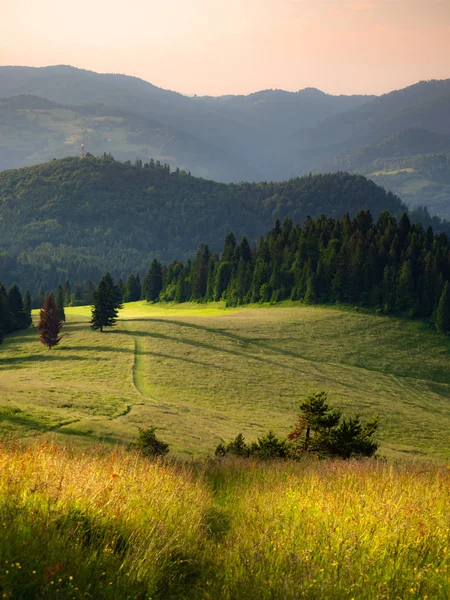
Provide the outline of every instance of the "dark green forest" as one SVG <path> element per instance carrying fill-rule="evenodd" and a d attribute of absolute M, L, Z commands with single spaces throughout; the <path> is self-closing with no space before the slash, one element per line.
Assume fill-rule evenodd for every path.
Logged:
<path fill-rule="evenodd" d="M 161 261 L 186 260 L 200 244 L 207 244 L 213 252 L 218 252 L 227 233 L 233 230 L 238 238 L 246 234 L 251 244 L 272 226 L 276 219 L 284 220 L 287 215 L 296 223 L 302 224 L 309 214 L 313 219 L 323 213 L 332 218 L 341 218 L 346 212 L 353 216 L 361 209 L 369 210 L 375 218 L 385 209 L 399 218 L 406 208 L 399 199 L 363 177 L 341 173 L 300 177 L 281 183 L 252 183 L 224 184 L 198 178 L 178 169 L 172 171 L 168 165 L 153 161 L 143 164 L 138 159 L 135 164 L 115 161 L 110 155 L 100 158 L 65 158 L 37 166 L 0 172 L 0 279 L 10 286 L 15 280 L 25 289 L 30 289 L 34 294 L 40 286 L 45 292 L 68 280 L 74 286 L 87 280 L 97 283 L 104 272 L 109 270 L 114 277 L 126 278 L 131 271 L 144 274 L 153 257 Z M 420 216 L 425 225 L 431 218 L 424 212 Z"/>
<path fill-rule="evenodd" d="M 214 301 L 225 299 L 229 307 L 249 303 L 276 302 L 286 299 L 312 304 L 319 303 L 345 303 L 376 308 L 383 313 L 406 313 L 413 318 L 433 317 L 437 330 L 450 333 L 450 245 L 448 237 L 443 233 L 435 235 L 431 227 L 425 228 L 420 224 L 412 224 L 406 213 L 398 220 L 387 212 L 382 212 L 374 222 L 369 211 L 361 211 L 352 219 L 347 215 L 340 219 L 322 216 L 315 220 L 308 218 L 303 226 L 296 225 L 287 217 L 282 224 L 277 220 L 275 227 L 252 248 L 245 235 L 239 243 L 233 234 L 227 235 L 221 257 L 211 251 L 207 245 L 201 245 L 192 260 L 183 264 L 177 261 L 165 266 L 153 262 L 143 283 L 143 297 L 151 302 L 160 299 L 167 301 Z"/>

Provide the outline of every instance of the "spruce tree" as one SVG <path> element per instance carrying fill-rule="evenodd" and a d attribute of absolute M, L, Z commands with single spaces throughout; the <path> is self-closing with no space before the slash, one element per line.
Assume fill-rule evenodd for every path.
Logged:
<path fill-rule="evenodd" d="M 144 281 L 144 296 L 147 301 L 152 302 L 156 302 L 159 298 L 159 296 L 163 288 L 162 267 L 161 263 L 155 259 L 151 263 L 147 276 Z"/>
<path fill-rule="evenodd" d="M 91 328 L 103 331 L 103 327 L 111 327 L 115 325 L 117 319 L 118 311 L 122 306 L 120 294 L 118 289 L 109 273 L 106 273 L 101 280 L 97 289 L 94 293 L 94 304 L 92 309 L 91 322 Z"/>
<path fill-rule="evenodd" d="M 438 332 L 446 334 L 450 334 L 450 284 L 448 280 L 444 286 L 439 302 L 436 315 L 436 320 L 435 327 Z"/>
<path fill-rule="evenodd" d="M 8 303 L 9 309 L 12 319 L 12 324 L 13 330 L 17 330 L 27 328 L 27 321 L 24 310 L 23 301 L 21 293 L 17 283 L 15 283 L 8 289 Z"/>
<path fill-rule="evenodd" d="M 45 345 L 49 348 L 56 346 L 60 342 L 61 338 L 59 335 L 62 327 L 62 322 L 59 316 L 59 310 L 53 297 L 50 293 L 46 298 L 40 312 L 40 318 L 38 327 L 41 343 Z"/>
<path fill-rule="evenodd" d="M 64 296 L 63 289 L 61 285 L 57 285 L 56 296 L 56 303 L 60 320 L 65 322 L 66 318 L 65 316 L 64 305 Z"/>

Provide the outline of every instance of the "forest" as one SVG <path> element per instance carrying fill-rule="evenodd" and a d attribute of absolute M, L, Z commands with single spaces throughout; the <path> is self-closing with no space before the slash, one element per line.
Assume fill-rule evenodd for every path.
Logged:
<path fill-rule="evenodd" d="M 220 257 L 203 244 L 198 249 L 193 259 L 183 263 L 175 261 L 166 266 L 154 260 L 143 283 L 143 297 L 149 301 L 217 301 L 225 298 L 228 307 L 249 303 L 277 302 L 288 298 L 309 304 L 334 302 L 373 307 L 386 314 L 395 312 L 408 314 L 412 318 L 434 316 L 437 320 L 437 329 L 446 333 L 450 332 L 450 245 L 448 237 L 444 233 L 434 234 L 432 228 L 412 223 L 405 212 L 399 220 L 384 211 L 374 222 L 369 211 L 361 211 L 352 219 L 346 214 L 341 220 L 322 216 L 315 220 L 308 218 L 304 226 L 294 225 L 289 217 L 282 223 L 278 219 L 274 228 L 252 248 L 246 236 L 238 243 L 233 233 L 226 236 L 223 251 Z"/>
<path fill-rule="evenodd" d="M 151 257 L 161 260 L 186 259 L 200 243 L 206 243 L 217 252 L 225 235 L 232 230 L 238 236 L 246 235 L 253 241 L 270 228 L 276 218 L 284 219 L 288 215 L 297 223 L 303 222 L 307 215 L 318 216 L 323 212 L 332 217 L 340 217 L 346 212 L 354 215 L 359 209 L 368 209 L 376 216 L 384 209 L 399 217 L 405 209 L 399 199 L 362 177 L 342 173 L 298 178 L 283 183 L 257 183 L 223 184 L 196 178 L 180 170 L 171 171 L 169 166 L 158 161 L 122 163 L 107 155 L 102 158 L 68 158 L 33 167 L 0 173 L 0 278 L 9 285 L 15 281 L 33 291 L 41 284 L 47 290 L 68 279 L 75 284 L 90 279 L 98 281 L 103 271 L 110 270 L 117 278 L 135 270 L 143 273 Z"/>
<path fill-rule="evenodd" d="M 68 280 L 75 286 L 89 280 L 98 283 L 103 272 L 108 271 L 116 278 L 126 278 L 130 272 L 138 272 L 143 276 L 152 258 L 162 261 L 186 260 L 201 243 L 207 244 L 213 252 L 218 252 L 225 235 L 232 230 L 238 239 L 244 235 L 253 243 L 272 226 L 277 217 L 282 221 L 288 215 L 295 224 L 302 224 L 308 216 L 315 219 L 323 213 L 332 218 L 341 218 L 346 212 L 352 217 L 361 209 L 370 211 L 374 218 L 386 210 L 399 219 L 406 208 L 398 198 L 363 177 L 340 172 L 334 174 L 306 176 L 279 183 L 272 182 L 225 184 L 194 177 L 182 170 L 171 170 L 169 165 L 151 160 L 148 164 L 138 160 L 134 164 L 115 161 L 109 154 L 99 158 L 67 158 L 32 167 L 0 173 L 0 278 L 7 286 L 16 281 L 35 295 L 40 286 L 45 293 Z M 435 231 L 450 231 L 450 224 L 431 217 L 424 208 L 411 214 L 411 221 L 420 220 L 424 227 L 431 225 Z"/>

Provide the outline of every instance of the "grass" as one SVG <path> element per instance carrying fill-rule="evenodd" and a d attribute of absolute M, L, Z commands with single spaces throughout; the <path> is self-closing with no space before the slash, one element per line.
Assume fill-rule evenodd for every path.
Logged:
<path fill-rule="evenodd" d="M 422 323 L 334 308 L 295 306 L 291 305 L 225 310 L 223 304 L 150 305 L 141 302 L 125 305 L 116 328 L 102 334 L 89 329 L 89 307 L 68 308 L 63 341 L 52 351 L 40 345 L 35 330 L 19 332 L 7 338 L 0 349 L 0 434 L 7 438 L 48 439 L 86 444 L 100 439 L 113 445 L 133 441 L 139 427 L 158 426 L 158 436 L 171 444 L 171 453 L 182 457 L 211 455 L 220 440 L 228 441 L 242 431 L 249 441 L 271 429 L 284 436 L 296 420 L 298 403 L 306 394 L 324 389 L 329 392 L 329 401 L 349 413 L 370 417 L 379 413 L 381 453 L 390 457 L 411 457 L 439 460 L 449 460 L 448 432 L 450 425 L 450 374 L 448 367 L 450 340 L 433 332 Z"/>
<path fill-rule="evenodd" d="M 101 598 L 105 600 L 183 599 L 208 600 L 322 599 L 444 599 L 450 597 L 450 522 L 449 469 L 432 465 L 392 464 L 381 461 L 306 461 L 299 463 L 260 463 L 253 461 L 209 461 L 185 465 L 148 462 L 138 455 L 121 450 L 108 453 L 102 448 L 83 450 L 46 444 L 23 447 L 0 443 L 0 597 L 17 600 Z"/>

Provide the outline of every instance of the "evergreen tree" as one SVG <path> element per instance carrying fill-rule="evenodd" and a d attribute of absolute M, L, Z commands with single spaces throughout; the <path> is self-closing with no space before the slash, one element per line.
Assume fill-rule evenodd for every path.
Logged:
<path fill-rule="evenodd" d="M 373 438 L 378 426 L 377 418 L 363 423 L 358 417 L 341 419 L 341 411 L 331 408 L 326 401 L 328 395 L 324 392 L 309 395 L 301 404 L 300 409 L 301 413 L 293 430 L 289 433 L 288 438 L 293 444 L 291 455 L 295 458 L 305 452 L 314 452 L 323 456 L 335 456 L 347 459 L 353 456 L 371 456 L 376 452 L 378 445 Z"/>
<path fill-rule="evenodd" d="M 450 284 L 448 280 L 444 286 L 439 302 L 436 315 L 436 321 L 435 326 L 437 331 L 449 335 L 450 333 Z"/>
<path fill-rule="evenodd" d="M 29 291 L 26 291 L 24 298 L 24 310 L 26 322 L 28 327 L 31 327 L 32 323 L 32 318 L 31 314 L 32 308 L 32 300 L 31 295 Z"/>
<path fill-rule="evenodd" d="M 139 274 L 133 275 L 135 274 L 130 274 L 125 285 L 125 289 L 123 295 L 123 302 L 133 302 L 137 301 L 141 299 L 141 286 Z"/>
<path fill-rule="evenodd" d="M 60 342 L 61 338 L 59 335 L 62 327 L 62 321 L 60 320 L 58 308 L 52 295 L 50 293 L 46 298 L 40 312 L 40 318 L 38 327 L 41 343 L 45 345 L 49 348 L 56 346 Z"/>
<path fill-rule="evenodd" d="M 63 289 L 61 285 L 58 285 L 56 291 L 56 304 L 58 312 L 59 319 L 64 322 L 66 321 L 64 306 L 64 296 Z"/>
<path fill-rule="evenodd" d="M 204 299 L 207 289 L 208 267 L 210 252 L 207 245 L 201 244 L 197 251 L 193 265 L 191 281 L 192 291 L 191 299 L 199 301 Z"/>
<path fill-rule="evenodd" d="M 72 301 L 72 294 L 71 287 L 68 281 L 66 280 L 63 287 L 64 301 L 64 306 L 70 306 Z"/>
<path fill-rule="evenodd" d="M 163 288 L 162 267 L 161 263 L 158 260 L 154 259 L 151 264 L 147 275 L 144 281 L 144 295 L 145 299 L 149 302 L 156 302 L 159 298 L 161 292 Z"/>
<path fill-rule="evenodd" d="M 110 274 L 106 273 L 101 280 L 96 291 L 94 293 L 94 301 L 91 318 L 91 328 L 98 329 L 102 332 L 104 327 L 110 327 L 115 326 L 119 309 L 122 308 L 122 300 L 119 295 L 119 291 Z"/>
<path fill-rule="evenodd" d="M 12 326 L 13 330 L 23 329 L 28 327 L 27 320 L 24 309 L 22 296 L 18 285 L 14 282 L 8 291 L 8 305 L 12 320 Z"/>
<path fill-rule="evenodd" d="M 317 447 L 317 439 L 332 428 L 337 426 L 341 417 L 341 411 L 333 409 L 326 403 L 327 395 L 325 391 L 311 394 L 300 404 L 300 409 L 301 413 L 293 430 L 288 436 L 289 439 L 301 443 L 302 449 L 308 451 Z"/>
<path fill-rule="evenodd" d="M 8 295 L 6 290 L 4 286 L 0 282 L 0 329 L 3 335 L 5 335 L 13 330 L 12 318 L 9 309 L 8 299 Z"/>

